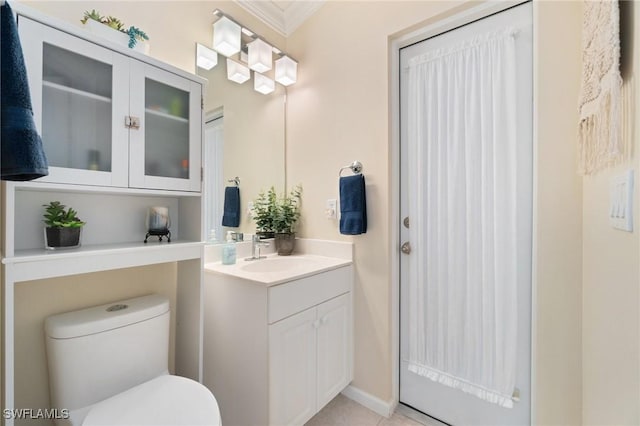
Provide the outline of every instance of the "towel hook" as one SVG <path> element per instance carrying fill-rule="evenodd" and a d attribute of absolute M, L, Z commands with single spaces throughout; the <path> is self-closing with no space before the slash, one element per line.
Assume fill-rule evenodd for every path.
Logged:
<path fill-rule="evenodd" d="M 236 187 L 239 187 L 240 181 L 240 179 L 237 175 L 234 179 L 230 179 L 226 182 L 233 183 L 234 183 Z"/>
<path fill-rule="evenodd" d="M 342 176 L 342 171 L 346 169 L 351 169 L 351 171 L 355 174 L 361 174 L 363 167 L 362 163 L 356 160 L 357 161 L 355 161 L 349 165 L 342 167 L 339 172 L 339 176 Z"/>

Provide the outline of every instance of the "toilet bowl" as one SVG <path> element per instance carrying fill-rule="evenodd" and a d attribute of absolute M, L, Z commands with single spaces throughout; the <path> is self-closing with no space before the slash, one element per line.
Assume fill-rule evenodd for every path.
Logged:
<path fill-rule="evenodd" d="M 94 426 L 103 425 L 204 425 L 219 426 L 221 422 L 218 405 L 214 396 L 206 387 L 190 379 L 168 374 L 169 300 L 159 295 L 150 295 L 48 317 L 45 322 L 52 408 L 65 409 L 69 412 L 69 419 L 59 419 L 57 424 Z"/>

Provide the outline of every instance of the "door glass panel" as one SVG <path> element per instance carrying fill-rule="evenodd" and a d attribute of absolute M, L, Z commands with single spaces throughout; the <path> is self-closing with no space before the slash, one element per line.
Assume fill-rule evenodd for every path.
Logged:
<path fill-rule="evenodd" d="M 51 166 L 77 169 L 111 171 L 111 159 L 112 87 L 112 66 L 55 46 L 43 43 L 43 84 L 42 139 L 48 161 Z"/>
<path fill-rule="evenodd" d="M 189 92 L 181 90 L 147 78 L 145 84 L 145 175 L 189 179 Z"/>

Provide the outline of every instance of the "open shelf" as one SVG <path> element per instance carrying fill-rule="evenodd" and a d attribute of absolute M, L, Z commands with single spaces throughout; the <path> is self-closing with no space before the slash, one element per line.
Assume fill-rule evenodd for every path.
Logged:
<path fill-rule="evenodd" d="M 15 256 L 2 259 L 2 264 L 13 264 L 13 278 L 15 282 L 101 271 L 200 258 L 204 243 L 199 241 L 179 241 L 165 242 L 150 241 L 146 245 L 142 242 L 83 246 L 75 249 L 53 251 L 42 249 L 17 250 Z"/>
<path fill-rule="evenodd" d="M 46 87 L 54 89 L 72 94 L 84 97 L 91 99 L 108 103 L 111 103 L 111 99 L 106 97 L 85 91 L 68 87 L 63 85 L 51 82 L 44 80 L 42 83 L 44 87 Z"/>

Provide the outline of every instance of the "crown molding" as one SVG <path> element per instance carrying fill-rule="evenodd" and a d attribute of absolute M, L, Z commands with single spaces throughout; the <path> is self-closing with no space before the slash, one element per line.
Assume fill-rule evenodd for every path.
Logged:
<path fill-rule="evenodd" d="M 292 2 L 283 12 L 273 1 L 256 0 L 236 0 L 234 1 L 246 10 L 254 15 L 280 34 L 286 37 L 290 35 L 307 19 L 321 7 L 325 0 L 299 1 Z"/>

